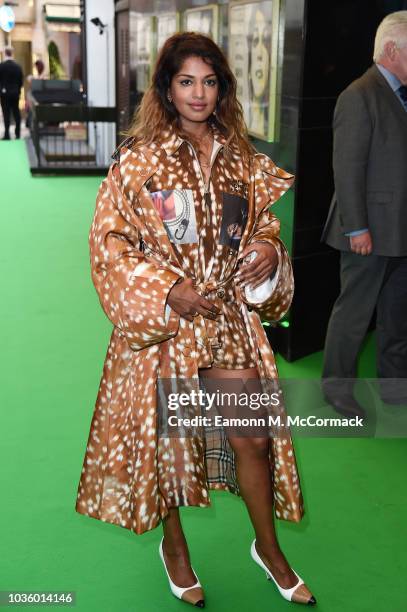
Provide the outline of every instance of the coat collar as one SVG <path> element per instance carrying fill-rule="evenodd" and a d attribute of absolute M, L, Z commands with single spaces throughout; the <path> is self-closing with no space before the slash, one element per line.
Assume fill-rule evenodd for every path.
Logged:
<path fill-rule="evenodd" d="M 378 84 L 383 87 L 391 89 L 389 84 L 388 82 L 375 63 L 368 69 L 367 74 L 373 78 L 376 82 Z"/>
<path fill-rule="evenodd" d="M 383 66 L 379 63 L 375 65 L 377 66 L 377 68 L 382 75 L 386 80 L 390 87 L 391 87 L 392 91 L 396 92 L 402 85 L 402 84 L 396 75 Z"/>
<path fill-rule="evenodd" d="M 165 151 L 167 157 L 172 156 L 180 147 L 183 143 L 188 141 L 180 136 L 174 126 L 170 125 L 162 134 L 160 138 L 157 142 L 158 146 Z M 136 142 L 135 137 L 130 136 L 121 142 L 112 155 L 112 159 L 119 161 L 122 149 L 132 149 Z M 223 146 L 229 144 L 230 140 L 226 138 L 218 128 L 213 124 L 211 128 L 214 134 L 215 141 Z"/>
<path fill-rule="evenodd" d="M 188 142 L 179 135 L 174 127 L 169 126 L 162 134 L 160 139 L 149 145 L 138 144 L 135 138 L 131 136 L 125 139 L 115 150 L 112 157 L 120 166 L 120 172 L 123 178 L 130 172 L 132 176 L 132 193 L 137 196 L 140 192 L 143 186 L 157 170 L 160 159 L 163 161 L 163 156 L 171 157 L 180 148 L 182 144 Z M 229 140 L 222 134 L 218 128 L 212 126 L 216 143 L 221 146 L 229 144 Z M 230 146 L 234 149 L 234 144 Z M 130 182 L 127 178 L 125 182 Z"/>
<path fill-rule="evenodd" d="M 181 137 L 178 133 L 175 127 L 172 125 L 162 134 L 162 138 L 160 140 L 160 145 L 165 151 L 168 157 L 172 156 L 180 147 L 184 142 L 188 142 L 188 140 Z M 211 127 L 214 137 L 215 141 L 222 145 L 226 145 L 228 141 L 226 138 L 214 124 Z"/>
<path fill-rule="evenodd" d="M 383 94 L 387 97 L 388 101 L 393 107 L 398 114 L 404 125 L 406 125 L 407 114 L 400 101 L 396 92 L 392 88 L 390 84 L 385 77 L 378 68 L 376 64 L 373 64 L 367 72 L 382 89 Z"/>

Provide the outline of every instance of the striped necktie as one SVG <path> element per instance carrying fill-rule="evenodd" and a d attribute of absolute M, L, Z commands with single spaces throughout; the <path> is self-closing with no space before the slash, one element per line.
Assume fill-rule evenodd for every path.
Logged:
<path fill-rule="evenodd" d="M 407 112 L 407 86 L 403 85 L 398 88 L 398 92 L 403 103 L 405 109 Z"/>

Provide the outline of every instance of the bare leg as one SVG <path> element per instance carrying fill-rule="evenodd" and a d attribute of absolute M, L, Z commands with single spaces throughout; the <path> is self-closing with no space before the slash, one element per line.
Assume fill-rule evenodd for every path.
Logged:
<path fill-rule="evenodd" d="M 164 539 L 163 546 L 164 557 L 170 577 L 177 586 L 182 587 L 189 587 L 196 583 L 196 579 L 192 571 L 187 543 L 182 527 L 178 508 L 170 508 L 168 516 L 164 519 L 163 524 Z"/>
<path fill-rule="evenodd" d="M 297 578 L 288 563 L 278 544 L 273 519 L 273 492 L 270 474 L 269 453 L 269 439 L 264 437 L 247 437 L 227 436 L 235 455 L 238 484 L 256 534 L 256 549 L 265 564 L 269 567 L 280 586 L 287 588 L 294 586 L 297 582 Z M 213 392 L 217 389 L 221 390 L 222 380 L 229 379 L 237 379 L 233 390 L 238 393 L 240 382 L 242 392 L 244 388 L 244 380 L 258 378 L 257 368 L 230 370 L 212 367 L 208 369 L 200 369 L 200 375 L 206 379 L 205 386 Z"/>
<path fill-rule="evenodd" d="M 269 440 L 265 438 L 247 438 L 230 436 L 229 441 L 235 454 L 238 484 L 256 534 L 256 547 L 259 555 L 272 572 L 280 586 L 287 588 L 294 586 L 297 582 L 297 578 L 291 569 L 277 541 L 273 518 L 273 490 L 270 476 L 269 451 Z M 172 580 L 179 586 L 184 587 L 192 586 L 195 582 L 195 577 L 192 571 L 187 543 L 182 527 L 178 508 L 171 508 L 168 517 L 163 521 L 164 541 L 163 547 L 165 560 Z M 200 370 L 200 375 L 207 379 L 206 386 L 209 390 L 211 381 L 214 387 L 213 391 L 220 387 L 222 379 L 241 379 L 243 383 L 248 379 L 258 378 L 258 373 L 256 368 L 241 370 L 229 370 L 212 367 Z"/>

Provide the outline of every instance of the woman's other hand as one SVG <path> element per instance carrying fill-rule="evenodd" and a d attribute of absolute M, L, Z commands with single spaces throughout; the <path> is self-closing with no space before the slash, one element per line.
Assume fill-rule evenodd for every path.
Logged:
<path fill-rule="evenodd" d="M 264 242 L 254 242 L 243 250 L 239 259 L 243 260 L 253 251 L 257 252 L 256 257 L 249 263 L 242 263 L 235 277 L 236 282 L 242 287 L 248 286 L 253 289 L 260 285 L 265 281 L 270 278 L 278 264 L 278 252 L 272 244 Z"/>
<path fill-rule="evenodd" d="M 199 294 L 194 288 L 192 279 L 187 278 L 177 283 L 171 288 L 167 298 L 167 302 L 170 307 L 183 317 L 192 322 L 195 315 L 200 314 L 208 318 L 215 319 L 220 312 L 217 306 Z"/>

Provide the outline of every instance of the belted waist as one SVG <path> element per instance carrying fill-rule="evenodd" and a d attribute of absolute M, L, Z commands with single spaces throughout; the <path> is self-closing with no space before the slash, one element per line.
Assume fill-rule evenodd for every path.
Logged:
<path fill-rule="evenodd" d="M 206 281 L 194 284 L 195 290 L 204 297 L 216 305 L 221 312 L 215 319 L 211 319 L 199 314 L 195 316 L 193 321 L 196 344 L 198 368 L 210 367 L 213 361 L 213 350 L 221 348 L 224 342 L 224 322 L 223 303 L 232 303 L 236 302 L 236 294 L 234 285 L 231 279 L 227 281 L 220 282 L 212 281 Z"/>
<path fill-rule="evenodd" d="M 233 283 L 233 274 L 221 281 L 208 280 L 199 282 L 194 279 L 194 287 L 198 293 L 216 305 L 220 312 L 215 320 L 204 317 L 198 313 L 193 320 L 193 328 L 196 344 L 197 358 L 198 368 L 211 367 L 213 360 L 213 355 L 212 350 L 220 348 L 224 342 L 224 321 L 223 304 L 234 303 L 239 300 L 239 291 Z M 143 248 L 144 253 L 162 265 L 162 257 L 149 246 L 144 245 Z M 174 269 L 175 272 L 181 272 L 181 270 Z"/>
<path fill-rule="evenodd" d="M 231 302 L 235 302 L 236 298 L 235 287 L 230 278 L 228 281 L 217 282 L 215 281 L 206 281 L 199 283 L 194 283 L 195 289 L 204 297 L 211 301 L 218 299 L 226 303 Z"/>

